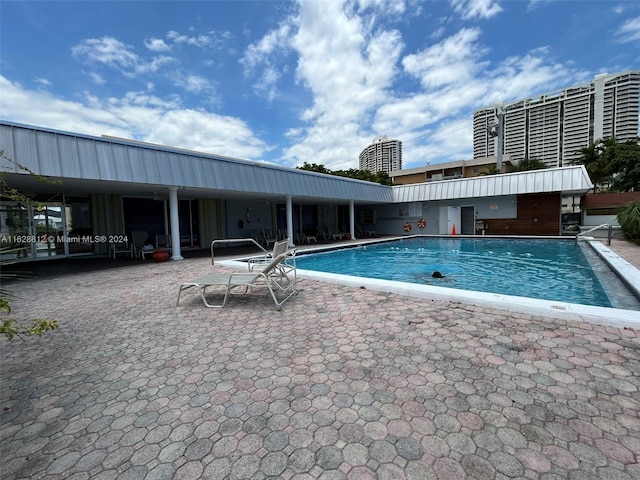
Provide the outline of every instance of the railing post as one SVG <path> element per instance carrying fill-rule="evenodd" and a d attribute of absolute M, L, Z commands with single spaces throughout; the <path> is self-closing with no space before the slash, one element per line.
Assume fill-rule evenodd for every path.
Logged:
<path fill-rule="evenodd" d="M 608 227 L 608 241 L 607 245 L 610 246 L 611 244 L 612 237 L 613 233 L 613 226 L 610 224 Z"/>

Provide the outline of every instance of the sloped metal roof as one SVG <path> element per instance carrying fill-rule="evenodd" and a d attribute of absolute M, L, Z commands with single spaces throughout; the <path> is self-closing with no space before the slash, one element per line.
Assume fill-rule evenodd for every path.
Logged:
<path fill-rule="evenodd" d="M 4 122 L 0 122 L 0 147 L 8 158 L 14 159 L 34 172 L 44 176 L 63 178 L 68 181 L 79 180 L 138 185 L 173 186 L 188 189 L 215 191 L 221 195 L 244 194 L 250 195 L 283 196 L 291 195 L 299 199 L 353 200 L 365 203 L 390 203 L 392 199 L 390 187 L 374 183 L 269 164 L 113 138 L 103 138 L 63 132 Z M 25 173 L 15 167 L 12 173 Z M 13 170 L 3 165 L 2 169 L 7 171 Z"/>
<path fill-rule="evenodd" d="M 126 193 L 145 193 L 157 188 L 178 187 L 188 194 L 226 198 L 249 197 L 284 197 L 291 195 L 298 201 L 354 201 L 358 203 L 379 204 L 496 196 L 560 191 L 564 194 L 580 195 L 594 188 L 583 165 L 577 166 L 404 185 L 390 187 L 363 181 L 274 165 L 109 137 L 103 138 L 57 131 L 0 121 L 0 148 L 7 158 L 13 159 L 39 175 L 64 179 L 61 189 L 91 188 L 95 191 Z M 16 167 L 2 162 L 0 169 L 26 179 L 30 176 Z"/>
<path fill-rule="evenodd" d="M 393 187 L 393 202 L 412 202 L 436 200 L 485 197 L 552 192 L 561 192 L 567 195 L 582 195 L 594 187 L 583 165 L 566 167 L 484 176 L 397 186 Z"/>

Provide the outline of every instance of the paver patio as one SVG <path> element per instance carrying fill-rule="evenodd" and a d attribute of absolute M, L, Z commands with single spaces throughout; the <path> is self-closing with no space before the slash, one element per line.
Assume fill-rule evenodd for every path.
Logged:
<path fill-rule="evenodd" d="M 60 329 L 41 338 L 2 342 L 0 472 L 3 479 L 265 479 L 511 479 L 632 480 L 640 478 L 640 330 L 532 316 L 448 302 L 418 300 L 374 291 L 301 279 L 298 294 L 277 313 L 267 295 L 231 299 L 227 309 L 206 309 L 196 294 L 183 296 L 180 307 L 175 307 L 178 285 L 212 268 L 207 257 L 178 262 L 133 264 L 126 267 L 39 278 L 13 285 L 20 297 L 13 300 L 13 316 L 25 319 L 46 316 L 60 320 Z"/>

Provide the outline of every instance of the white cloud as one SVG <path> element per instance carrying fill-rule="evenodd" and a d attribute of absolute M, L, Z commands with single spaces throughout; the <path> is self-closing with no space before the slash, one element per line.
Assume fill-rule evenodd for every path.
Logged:
<path fill-rule="evenodd" d="M 52 84 L 48 79 L 44 78 L 36 78 L 35 81 L 40 84 L 46 87 L 51 86 Z"/>
<path fill-rule="evenodd" d="M 243 57 L 240 61 L 248 73 L 254 68 L 262 63 L 269 61 L 269 56 L 275 52 L 284 49 L 288 49 L 289 37 L 292 29 L 286 21 L 275 30 L 269 32 L 256 43 L 249 45 L 246 50 Z"/>
<path fill-rule="evenodd" d="M 104 37 L 97 39 L 86 39 L 72 48 L 72 54 L 84 60 L 91 65 L 101 64 L 120 71 L 125 75 L 131 77 L 141 74 L 154 73 L 158 71 L 161 67 L 175 62 L 174 58 L 167 56 L 161 55 L 148 60 L 142 58 L 133 51 L 133 47 L 127 45 L 112 37 Z M 95 77 L 91 78 L 95 81 Z"/>
<path fill-rule="evenodd" d="M 420 80 L 424 89 L 403 97 L 391 98 L 376 111 L 374 130 L 382 132 L 399 132 L 394 135 L 404 141 L 404 165 L 423 165 L 425 161 L 440 161 L 469 158 L 472 154 L 472 112 L 499 102 L 506 102 L 545 92 L 569 84 L 582 74 L 550 60 L 549 48 L 535 49 L 519 57 L 510 57 L 495 65 L 488 63 L 484 56 L 489 52 L 479 41 L 479 30 L 463 29 L 438 43 L 404 58 L 402 64 L 407 72 Z"/>
<path fill-rule="evenodd" d="M 371 7 L 375 7 L 377 9 L 386 10 L 390 14 L 395 15 L 399 15 L 405 13 L 406 9 L 406 4 L 404 0 L 358 0 L 354 2 L 358 8 L 359 13 L 371 8 Z"/>
<path fill-rule="evenodd" d="M 244 73 L 245 77 L 249 77 L 262 66 L 262 71 L 258 74 L 257 79 L 253 86 L 255 93 L 272 103 L 277 93 L 277 83 L 281 76 L 280 68 L 277 64 L 281 58 L 285 56 L 290 49 L 289 44 L 290 40 L 291 28 L 286 19 L 277 29 L 270 32 L 255 43 L 249 45 L 240 61 L 244 69 Z"/>
<path fill-rule="evenodd" d="M 200 35 L 191 37 L 187 35 L 181 34 L 175 31 L 168 31 L 167 38 L 175 43 L 180 44 L 186 44 L 199 47 L 203 47 L 208 46 L 211 42 L 211 38 L 205 35 Z"/>
<path fill-rule="evenodd" d="M 395 66 L 403 46 L 399 32 L 395 30 L 371 30 L 372 24 L 345 10 L 339 2 L 302 2 L 295 23 L 297 30 L 290 43 L 298 54 L 297 81 L 311 92 L 314 98 L 313 105 L 302 112 L 301 119 L 308 124 L 307 128 L 293 132 L 299 140 L 285 151 L 285 159 L 291 164 L 301 163 L 305 159 L 313 159 L 313 163 L 321 163 L 332 168 L 353 168 L 357 163 L 358 155 L 377 133 L 367 129 L 362 132 L 361 125 L 370 125 L 370 117 L 376 107 L 384 103 L 389 95 L 387 91 L 397 70 Z"/>
<path fill-rule="evenodd" d="M 194 74 L 189 74 L 185 75 L 180 72 L 176 72 L 172 77 L 173 84 L 181 87 L 185 90 L 191 93 L 198 94 L 204 93 L 211 94 L 215 91 L 213 84 L 206 78 L 202 76 Z"/>
<path fill-rule="evenodd" d="M 463 19 L 467 20 L 476 18 L 485 19 L 493 17 L 502 11 L 502 7 L 494 0 L 450 0 L 452 6 L 455 12 L 459 14 Z"/>
<path fill-rule="evenodd" d="M 155 73 L 162 67 L 176 62 L 176 58 L 165 56 L 159 56 L 154 58 L 147 62 L 142 62 L 135 66 L 135 74 Z M 132 75 L 131 73 L 128 75 Z"/>
<path fill-rule="evenodd" d="M 93 82 L 97 85 L 101 86 L 105 84 L 107 82 L 106 81 L 102 76 L 95 72 L 89 72 L 89 76 Z"/>
<path fill-rule="evenodd" d="M 147 39 L 144 43 L 147 48 L 148 49 L 153 52 L 166 52 L 171 50 L 171 47 L 164 42 L 164 40 L 157 38 L 153 38 Z"/>
<path fill-rule="evenodd" d="M 438 43 L 433 45 L 418 53 L 408 55 L 401 61 L 405 71 L 419 79 L 425 89 L 439 87 L 452 84 L 465 84 L 474 77 L 480 65 L 476 62 L 487 51 L 477 43 L 480 33 L 480 29 L 462 29 L 462 30 Z"/>
<path fill-rule="evenodd" d="M 621 26 L 618 31 L 616 35 L 620 43 L 627 43 L 640 40 L 640 17 L 634 17 L 636 18 L 627 19 Z"/>
<path fill-rule="evenodd" d="M 87 95 L 81 101 L 72 101 L 54 96 L 46 92 L 28 90 L 0 75 L 0 90 L 4 93 L 0 98 L 0 110 L 6 118 L 16 122 L 98 136 L 105 134 L 222 155 L 258 159 L 270 148 L 253 133 L 246 123 L 238 118 L 211 113 L 204 110 L 185 109 L 178 98 L 164 99 L 151 95 L 138 92 L 129 92 L 121 98 L 100 99 L 94 95 Z"/>
<path fill-rule="evenodd" d="M 205 34 L 190 35 L 180 34 L 179 32 L 171 30 L 167 33 L 166 38 L 176 44 L 184 44 L 200 48 L 214 48 L 218 49 L 223 48 L 227 41 L 231 39 L 232 37 L 231 33 L 227 31 L 223 32 L 209 32 Z"/>
<path fill-rule="evenodd" d="M 86 39 L 72 48 L 73 55 L 84 58 L 90 63 L 99 63 L 113 67 L 124 69 L 129 69 L 139 63 L 139 57 L 132 51 L 132 47 L 125 44 L 112 37 L 104 37 L 97 39 Z"/>

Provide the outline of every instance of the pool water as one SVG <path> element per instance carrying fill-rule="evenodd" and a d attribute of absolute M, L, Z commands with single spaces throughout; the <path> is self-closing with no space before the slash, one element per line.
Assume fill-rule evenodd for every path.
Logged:
<path fill-rule="evenodd" d="M 512 239 L 430 238 L 420 237 L 298 256 L 297 267 L 301 269 L 363 277 L 525 297 L 607 307 L 612 307 L 611 303 L 578 243 L 574 240 L 528 239 Z M 436 271 L 442 274 L 444 278 L 433 278 Z"/>

